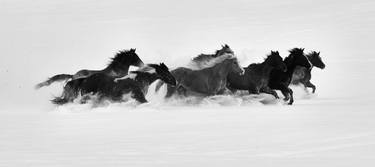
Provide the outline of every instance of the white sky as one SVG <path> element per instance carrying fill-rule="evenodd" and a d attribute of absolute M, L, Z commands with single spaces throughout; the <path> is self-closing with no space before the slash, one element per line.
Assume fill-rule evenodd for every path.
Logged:
<path fill-rule="evenodd" d="M 355 60 L 359 59 L 374 60 L 372 52 L 375 24 L 375 1 L 368 0 L 356 1 L 322 0 L 316 1 L 294 0 L 274 1 L 254 0 L 232 0 L 218 1 L 209 0 L 205 1 L 199 0 L 180 1 L 172 0 L 153 1 L 139 0 L 135 1 L 113 0 L 100 1 L 86 0 L 66 0 L 62 1 L 42 0 L 0 0 L 0 73 L 1 79 L 0 83 L 1 103 L 23 101 L 29 101 L 39 93 L 32 89 L 35 84 L 54 74 L 63 73 L 72 73 L 82 68 L 95 69 L 103 68 L 115 51 L 132 47 L 137 48 L 137 52 L 146 63 L 165 61 L 171 68 L 183 64 L 192 57 L 202 52 L 209 53 L 219 48 L 221 44 L 227 43 L 232 47 L 244 66 L 255 61 L 260 61 L 271 49 L 280 51 L 285 57 L 287 49 L 294 47 L 304 47 L 308 50 L 320 50 L 324 59 L 329 62 L 334 62 L 340 60 Z M 20 92 L 25 94 L 20 98 Z"/>

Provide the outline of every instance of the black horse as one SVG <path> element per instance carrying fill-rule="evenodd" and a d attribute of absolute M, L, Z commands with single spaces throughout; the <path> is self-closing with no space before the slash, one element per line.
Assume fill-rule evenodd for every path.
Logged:
<path fill-rule="evenodd" d="M 69 74 L 59 74 L 54 76 L 43 82 L 36 85 L 35 88 L 38 89 L 44 86 L 47 86 L 57 81 L 65 81 L 69 79 L 75 80 L 76 79 L 82 78 L 86 78 L 94 74 L 100 73 L 114 77 L 120 77 L 124 76 L 128 74 L 129 66 L 133 66 L 142 67 L 144 64 L 137 54 L 135 53 L 136 49 L 131 49 L 129 50 L 123 50 L 118 52 L 114 57 L 107 67 L 102 70 L 90 70 L 84 69 L 77 72 L 73 75 Z"/>
<path fill-rule="evenodd" d="M 271 70 L 275 68 L 282 71 L 286 71 L 287 68 L 283 61 L 282 57 L 280 56 L 278 51 L 271 51 L 271 54 L 267 56 L 263 63 L 256 64 L 254 63 L 245 68 L 244 67 L 245 71 L 244 75 L 240 75 L 236 73 L 230 73 L 227 78 L 227 88 L 233 92 L 237 90 L 248 90 L 250 94 L 259 94 L 260 90 L 262 89 L 267 93 L 271 94 L 277 98 L 279 97 L 276 92 L 268 87 L 268 82 L 270 75 Z"/>
<path fill-rule="evenodd" d="M 104 99 L 108 99 L 112 101 L 119 102 L 123 101 L 123 95 L 130 93 L 132 98 L 136 99 L 139 103 L 144 103 L 148 101 L 145 99 L 145 95 L 147 92 L 148 86 L 156 80 L 160 79 L 165 82 L 172 85 L 176 85 L 176 80 L 169 71 L 167 67 L 164 63 L 159 64 L 149 64 L 137 71 L 133 71 L 128 75 L 121 78 L 117 78 L 100 73 L 94 74 L 86 78 L 82 78 L 74 80 L 69 81 L 64 88 L 64 91 L 61 97 L 58 97 L 52 100 L 53 103 L 61 105 L 66 103 L 71 102 L 75 99 L 80 95 L 82 95 L 86 101 L 91 95 L 97 95 L 98 100 L 99 102 Z"/>
<path fill-rule="evenodd" d="M 289 100 L 289 105 L 291 105 L 294 101 L 293 96 L 293 92 L 289 87 L 292 77 L 293 73 L 297 66 L 302 66 L 308 69 L 310 69 L 312 66 L 308 59 L 307 58 L 304 53 L 304 49 L 302 48 L 295 48 L 289 51 L 290 52 L 289 56 L 284 59 L 284 63 L 285 63 L 287 67 L 287 71 L 285 72 L 281 70 L 277 69 L 273 69 L 270 74 L 270 78 L 268 84 L 268 86 L 272 89 L 280 90 L 284 96 L 284 100 L 287 101 Z M 268 91 L 264 90 L 260 91 L 265 93 Z"/>
<path fill-rule="evenodd" d="M 312 93 L 315 93 L 316 89 L 316 87 L 315 85 L 311 83 L 311 74 L 312 68 L 309 69 L 304 67 L 298 66 L 297 66 L 293 74 L 292 80 L 292 84 L 297 85 L 297 84 L 301 84 L 304 85 L 306 92 L 308 87 L 312 88 Z M 320 52 L 313 51 L 307 55 L 307 57 L 313 66 L 314 68 L 314 66 L 318 68 L 323 69 L 325 68 L 325 65 L 322 60 L 320 56 Z"/>

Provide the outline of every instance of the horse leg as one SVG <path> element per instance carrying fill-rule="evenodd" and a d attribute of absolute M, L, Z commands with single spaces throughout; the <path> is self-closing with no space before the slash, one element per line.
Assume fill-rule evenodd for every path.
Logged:
<path fill-rule="evenodd" d="M 251 88 L 249 89 L 248 90 L 249 94 L 259 94 L 259 90 L 256 90 Z"/>
<path fill-rule="evenodd" d="M 133 98 L 139 102 L 142 103 L 146 103 L 147 101 L 143 92 L 139 89 L 136 89 L 132 90 L 132 98 Z"/>
<path fill-rule="evenodd" d="M 177 91 L 179 95 L 182 95 L 186 97 L 187 95 L 187 91 L 184 87 L 180 86 L 178 86 Z"/>
<path fill-rule="evenodd" d="M 264 93 L 271 94 L 272 95 L 277 99 L 279 99 L 279 97 L 276 91 L 272 89 L 267 86 L 263 88 L 260 90 Z"/>
<path fill-rule="evenodd" d="M 290 105 L 294 102 L 293 93 L 292 89 L 291 89 L 284 85 L 280 85 L 280 89 L 283 95 L 285 96 L 284 101 L 288 101 L 289 100 L 288 104 Z"/>
<path fill-rule="evenodd" d="M 282 100 L 287 101 L 290 99 L 289 88 L 287 88 L 287 87 L 283 85 L 279 85 L 278 88 L 282 93 L 284 97 L 285 98 Z"/>
<path fill-rule="evenodd" d="M 74 89 L 75 88 L 71 86 L 69 82 L 67 85 L 65 85 L 63 92 L 61 96 L 62 97 L 56 97 L 55 99 L 51 100 L 51 102 L 58 105 L 62 105 L 67 103 L 69 102 L 73 102 L 73 101 L 78 95 L 78 90 Z"/>
<path fill-rule="evenodd" d="M 83 104 L 87 103 L 87 101 L 91 99 L 90 95 L 83 95 L 81 98 L 80 103 Z"/>
<path fill-rule="evenodd" d="M 312 93 L 315 93 L 316 89 L 316 86 L 309 81 L 305 84 L 305 87 L 309 87 L 312 88 Z"/>
<path fill-rule="evenodd" d="M 167 85 L 167 92 L 165 96 L 165 98 L 170 98 L 175 92 L 177 88 L 176 87 L 176 86 Z"/>

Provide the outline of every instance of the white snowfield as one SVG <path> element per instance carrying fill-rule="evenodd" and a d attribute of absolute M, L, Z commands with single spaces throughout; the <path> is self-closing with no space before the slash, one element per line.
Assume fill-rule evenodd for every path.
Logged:
<path fill-rule="evenodd" d="M 148 97 L 150 103 L 137 106 L 134 101 L 121 104 L 109 104 L 92 108 L 91 104 L 80 105 L 72 104 L 60 107 L 52 107 L 38 111 L 26 108 L 22 111 L 5 110 L 1 112 L 0 123 L 0 166 L 349 166 L 371 166 L 375 164 L 375 113 L 373 99 L 366 95 L 371 92 L 362 91 L 356 92 L 357 88 L 334 89 L 335 95 L 330 94 L 324 84 L 333 81 L 328 80 L 317 84 L 318 90 L 316 95 L 308 95 L 300 87 L 293 87 L 296 95 L 296 103 L 292 106 L 285 105 L 282 101 L 275 101 L 271 95 L 261 95 L 263 103 L 259 102 L 259 97 L 245 95 L 244 97 L 219 96 L 207 98 L 201 101 L 194 98 L 167 101 L 161 100 L 165 90 L 157 94 L 153 93 L 154 84 L 150 89 Z M 332 69 L 334 64 L 328 64 L 326 71 L 313 71 L 324 76 L 331 76 Z M 365 84 L 362 87 L 371 88 L 372 82 L 366 84 L 364 78 L 357 81 Z M 342 77 L 335 76 L 335 81 L 339 81 Z M 355 78 L 356 73 L 352 73 L 349 78 Z M 373 76 L 369 76 L 366 80 L 374 80 Z"/>
<path fill-rule="evenodd" d="M 56 166 L 93 167 L 113 166 L 130 167 L 190 167 L 194 166 L 231 167 L 243 166 L 266 167 L 375 167 L 375 69 L 374 47 L 375 31 L 375 0 L 364 0 L 268 1 L 253 0 L 203 1 L 199 0 L 181 1 L 168 0 L 154 1 L 110 0 L 102 1 L 0 0 L 0 167 L 52 167 Z M 187 64 L 191 58 L 201 53 L 212 53 L 223 44 L 229 44 L 242 66 L 260 62 L 272 50 L 279 50 L 282 57 L 288 56 L 287 50 L 296 47 L 305 47 L 307 52 L 311 50 L 321 51 L 321 56 L 326 65 L 326 70 L 313 69 L 312 81 L 317 87 L 316 94 L 311 95 L 298 86 L 292 87 L 295 93 L 295 104 L 289 106 L 269 95 L 262 94 L 258 96 L 244 94 L 232 96 L 218 96 L 201 99 L 195 98 L 164 100 L 165 88 L 154 94 L 155 84 L 151 85 L 147 97 L 150 103 L 138 105 L 133 101 L 119 104 L 104 104 L 99 106 L 72 104 L 56 107 L 48 101 L 61 93 L 63 84 L 55 84 L 39 90 L 33 90 L 34 85 L 53 75 L 61 73 L 73 73 L 81 69 L 102 69 L 118 49 L 137 48 L 136 52 L 145 63 L 164 63 L 172 69 Z"/>

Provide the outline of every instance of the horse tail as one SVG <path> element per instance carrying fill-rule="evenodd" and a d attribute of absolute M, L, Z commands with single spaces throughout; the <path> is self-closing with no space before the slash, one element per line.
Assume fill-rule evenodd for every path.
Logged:
<path fill-rule="evenodd" d="M 164 83 L 163 81 L 158 81 L 158 82 L 155 88 L 155 92 L 159 92 L 158 91 Z"/>
<path fill-rule="evenodd" d="M 40 83 L 35 86 L 35 89 L 38 89 L 45 86 L 48 86 L 54 82 L 63 81 L 70 79 L 74 76 L 73 75 L 67 74 L 60 74 L 56 75 L 50 78 L 45 81 Z"/>

